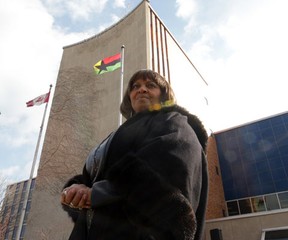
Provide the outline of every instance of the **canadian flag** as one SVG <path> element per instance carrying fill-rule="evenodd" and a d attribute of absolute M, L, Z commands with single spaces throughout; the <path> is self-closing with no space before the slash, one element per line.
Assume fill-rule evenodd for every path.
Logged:
<path fill-rule="evenodd" d="M 26 106 L 29 107 L 31 107 L 35 105 L 40 105 L 44 103 L 47 103 L 49 100 L 50 92 L 47 93 L 37 97 L 34 99 L 27 102 L 26 101 Z"/>

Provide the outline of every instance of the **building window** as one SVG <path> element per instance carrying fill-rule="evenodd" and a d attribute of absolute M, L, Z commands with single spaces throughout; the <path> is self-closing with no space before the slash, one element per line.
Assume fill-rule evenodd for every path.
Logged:
<path fill-rule="evenodd" d="M 20 235 L 20 240 L 24 239 L 24 235 L 26 227 L 26 225 L 25 223 L 22 227 Z"/>
<path fill-rule="evenodd" d="M 288 240 L 288 229 L 282 229 L 278 230 L 274 229 L 276 230 L 267 230 L 263 232 L 261 240 Z"/>
<path fill-rule="evenodd" d="M 218 175 L 220 175 L 219 173 L 219 169 L 218 166 L 215 166 L 217 176 Z"/>
<path fill-rule="evenodd" d="M 241 214 L 245 214 L 250 213 L 252 212 L 250 200 L 248 199 L 241 199 L 243 200 L 239 200 L 239 205 Z"/>
<path fill-rule="evenodd" d="M 229 201 L 231 202 L 227 202 L 227 204 L 228 212 L 229 216 L 239 215 L 240 214 L 239 212 L 238 201 Z"/>
<path fill-rule="evenodd" d="M 257 212 L 266 211 L 265 203 L 263 197 L 253 197 L 255 198 L 251 198 L 251 201 L 253 212 Z"/>
<path fill-rule="evenodd" d="M 283 192 L 261 196 L 257 196 L 249 198 L 244 199 L 240 199 L 229 201 L 227 201 L 228 216 L 232 216 L 242 214 L 254 213 L 266 211 L 276 210 L 281 209 L 288 208 L 288 191 L 284 192 Z"/>
<path fill-rule="evenodd" d="M 267 195 L 264 197 L 265 199 L 267 210 L 273 210 L 280 209 L 279 203 L 277 198 L 276 194 L 270 194 L 272 195 Z"/>
<path fill-rule="evenodd" d="M 280 203 L 281 208 L 288 208 L 288 192 L 283 192 L 285 193 L 279 193 L 278 195 Z"/>

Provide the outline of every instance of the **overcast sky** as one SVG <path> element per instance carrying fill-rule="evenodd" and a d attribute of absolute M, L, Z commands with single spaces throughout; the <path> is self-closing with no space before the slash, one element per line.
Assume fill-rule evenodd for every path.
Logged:
<path fill-rule="evenodd" d="M 287 111 L 288 102 L 286 97 L 288 76 L 287 68 L 288 56 L 288 13 L 288 0 L 215 0 L 211 1 L 203 0 L 165 0 L 165 6 L 163 0 L 150 0 L 151 5 L 177 40 L 208 83 L 209 114 L 210 118 L 208 128 L 215 132 Z M 49 84 L 55 85 L 64 46 L 89 38 L 115 23 L 142 1 L 111 0 L 0 0 L 0 122 L 0 173 L 11 182 L 26 180 L 29 176 L 45 105 L 26 108 L 26 102 L 49 91 Z"/>

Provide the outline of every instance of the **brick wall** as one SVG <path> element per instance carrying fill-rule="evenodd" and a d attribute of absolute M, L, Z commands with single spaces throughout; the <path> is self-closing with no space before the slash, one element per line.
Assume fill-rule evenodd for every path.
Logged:
<path fill-rule="evenodd" d="M 216 142 L 215 138 L 214 138 L 213 134 L 208 138 L 207 159 L 208 163 L 209 181 L 208 205 L 208 206 L 206 214 L 206 220 L 224 217 L 227 211 L 226 210 L 226 206 L 223 187 L 221 175 L 221 172 L 219 164 L 218 157 Z"/>

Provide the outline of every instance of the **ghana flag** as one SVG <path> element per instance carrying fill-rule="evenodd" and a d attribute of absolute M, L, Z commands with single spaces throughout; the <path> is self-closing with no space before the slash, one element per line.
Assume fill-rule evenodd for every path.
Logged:
<path fill-rule="evenodd" d="M 94 69 L 96 74 L 102 74 L 107 72 L 111 72 L 121 67 L 121 55 L 119 52 L 117 55 L 111 56 L 99 61 L 94 65 Z"/>

